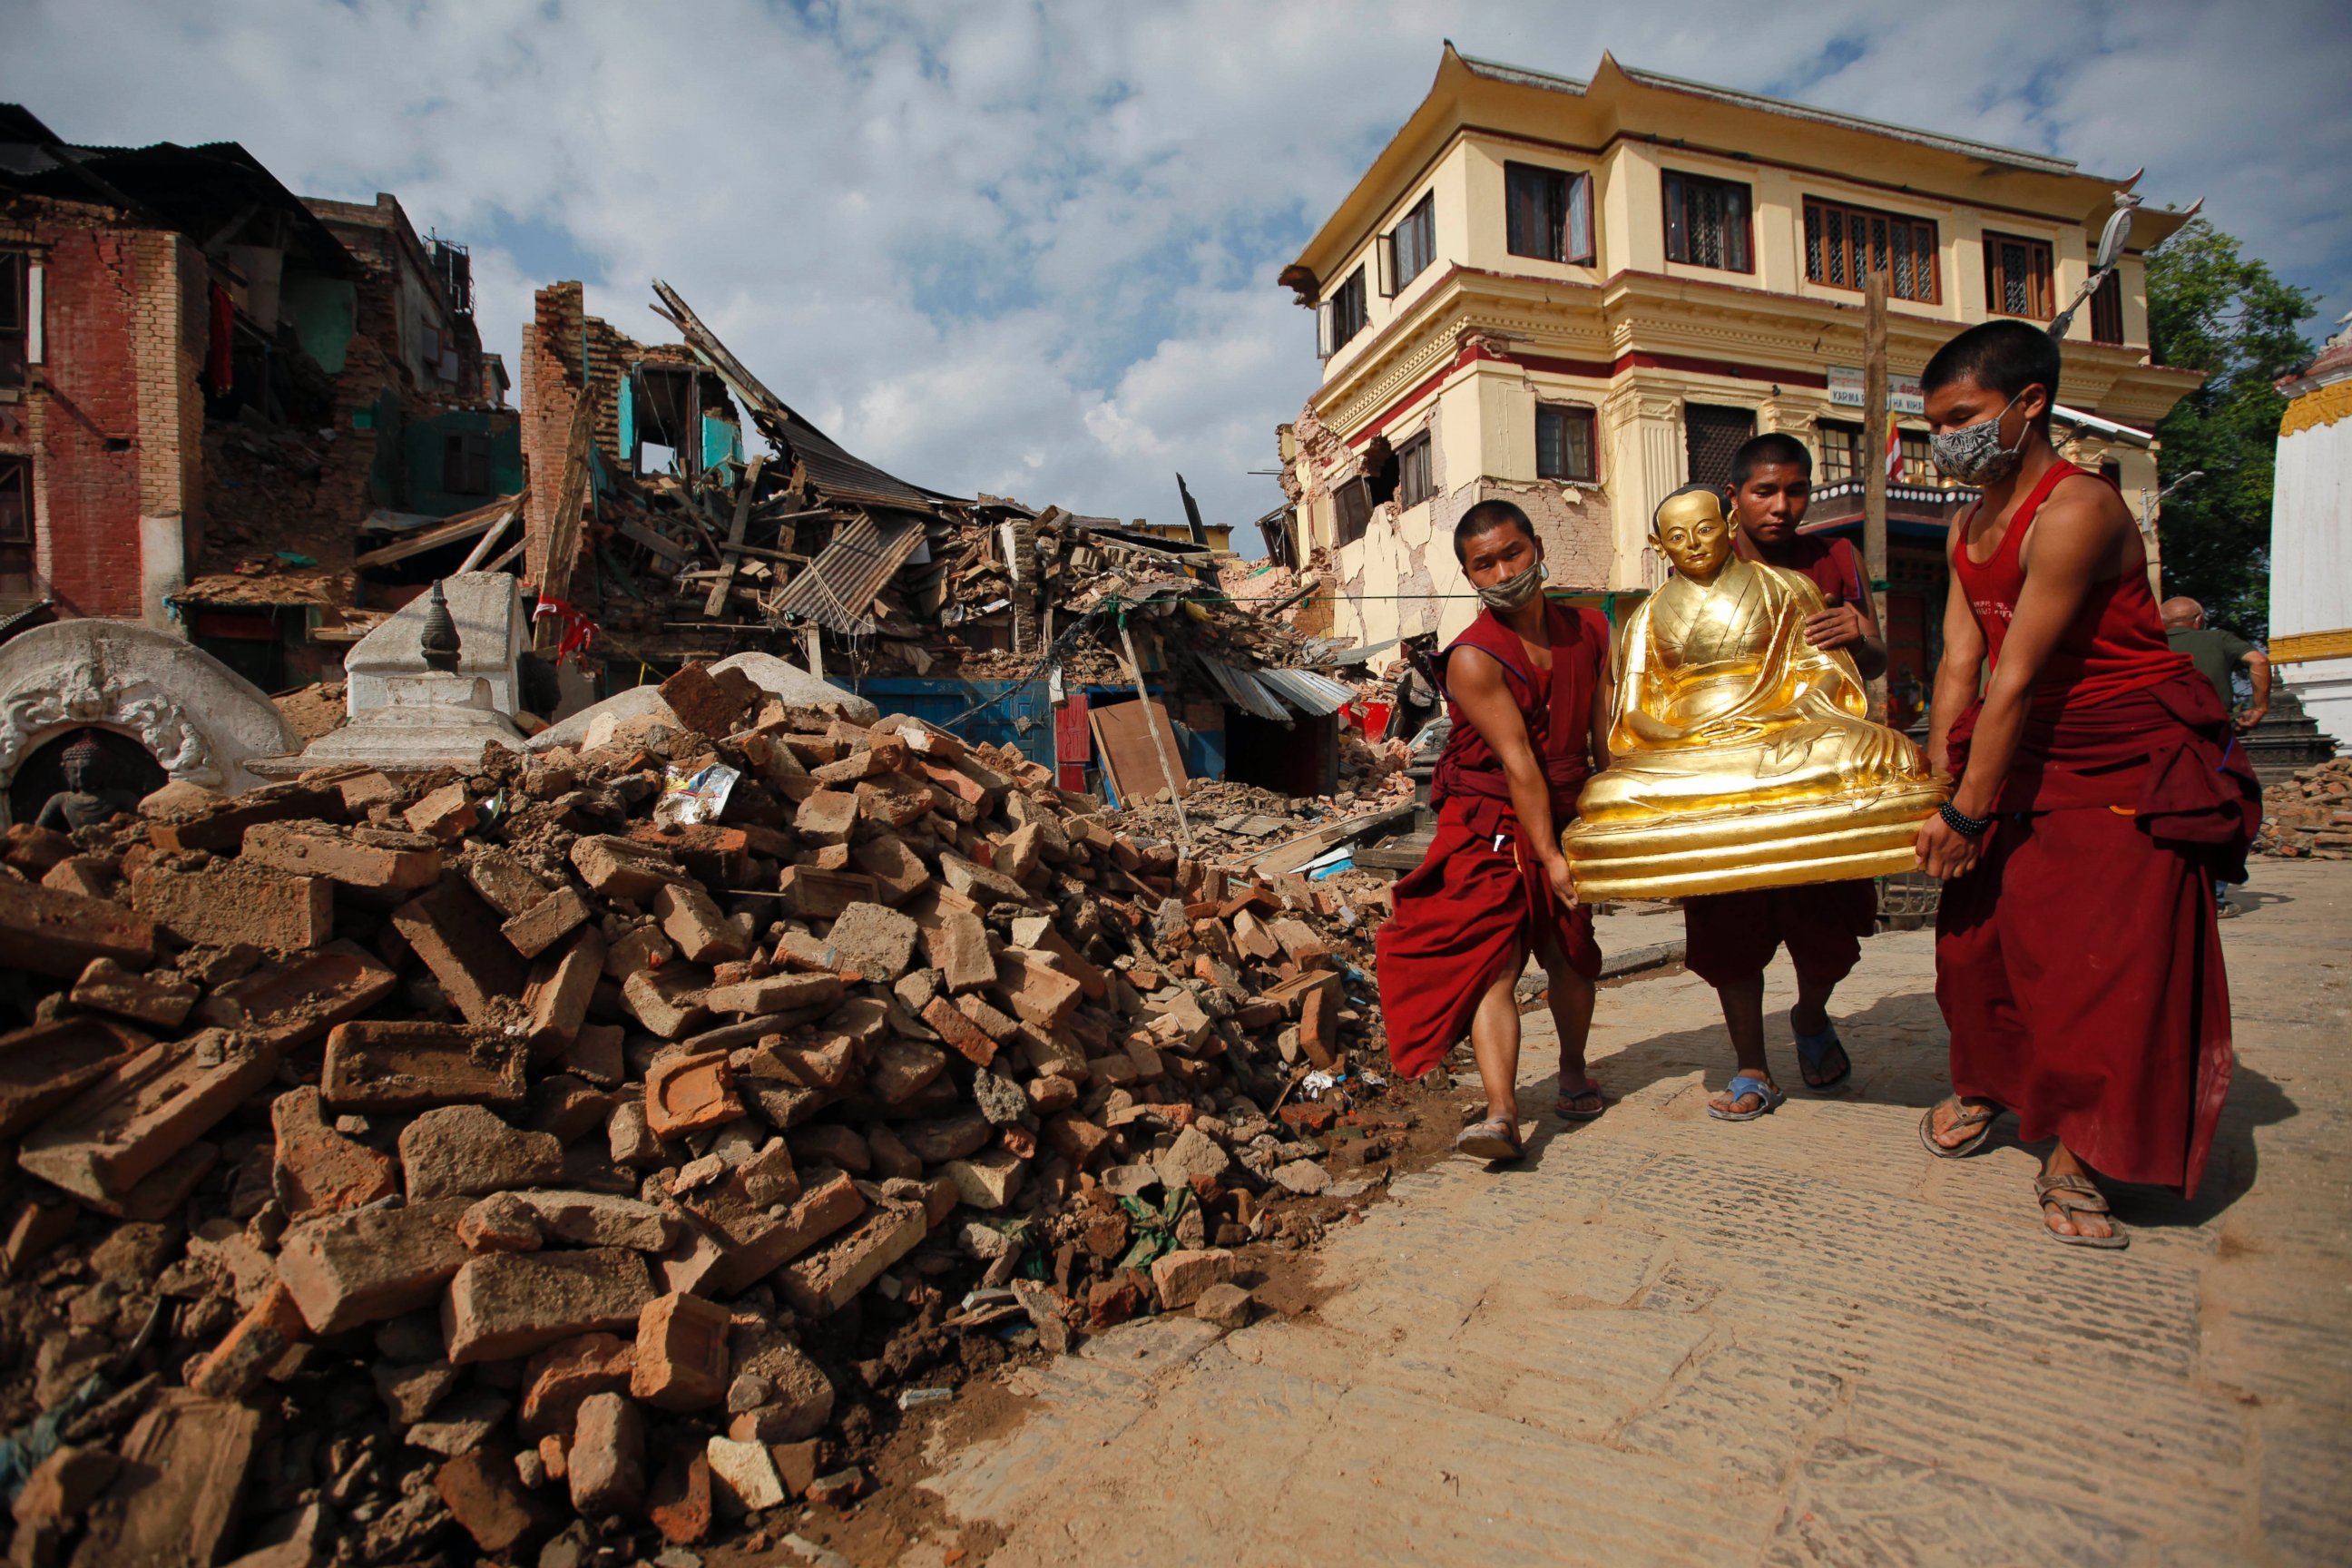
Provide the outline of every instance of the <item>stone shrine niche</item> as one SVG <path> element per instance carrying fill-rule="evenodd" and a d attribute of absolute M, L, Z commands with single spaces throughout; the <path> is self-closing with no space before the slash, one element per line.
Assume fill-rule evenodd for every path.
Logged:
<path fill-rule="evenodd" d="M 70 788 L 64 757 L 68 748 L 86 739 L 99 750 L 98 785 L 110 800 L 131 805 L 170 780 L 158 760 L 131 736 L 111 730 L 91 726 L 60 731 L 37 746 L 16 769 L 8 784 L 6 812 L 9 822 L 35 823 L 47 802 Z"/>
<path fill-rule="evenodd" d="M 266 695 L 221 662 L 175 637 L 129 622 L 86 617 L 38 627 L 0 645 L 0 811 L 12 822 L 19 810 L 35 813 L 59 784 L 39 780 L 54 774 L 58 746 L 85 730 L 99 731 L 118 780 L 154 777 L 119 752 L 118 742 L 134 744 L 163 776 L 230 795 L 263 782 L 245 767 L 251 759 L 290 754 L 299 744 Z M 19 805 L 37 787 L 40 797 Z"/>

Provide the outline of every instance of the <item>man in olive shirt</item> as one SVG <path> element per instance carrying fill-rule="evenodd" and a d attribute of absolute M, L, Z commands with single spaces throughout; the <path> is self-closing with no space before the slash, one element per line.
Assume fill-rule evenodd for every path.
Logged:
<path fill-rule="evenodd" d="M 2236 718 L 2237 728 L 2248 731 L 2267 714 L 2272 679 L 2271 665 L 2263 651 L 2227 630 L 2206 628 L 2203 607 L 2196 600 L 2178 596 L 2160 605 L 2160 613 L 2171 648 L 2186 654 L 2214 687 L 2225 710 L 2234 710 L 2237 705 L 2231 686 L 2235 666 L 2242 662 L 2248 667 L 2252 693 L 2251 703 Z"/>
<path fill-rule="evenodd" d="M 2252 730 L 2267 713 L 2272 679 L 2271 665 L 2264 652 L 2231 632 L 2204 626 L 2204 610 L 2200 603 L 2185 596 L 2166 600 L 2158 608 L 2172 649 L 2186 654 L 2214 688 L 2225 710 L 2236 710 L 2232 679 L 2236 665 L 2242 662 L 2248 667 L 2252 699 L 2234 721 L 2239 731 Z M 2217 911 L 2225 918 L 2238 913 L 2228 899 L 2229 884 L 2217 880 L 2214 886 Z"/>

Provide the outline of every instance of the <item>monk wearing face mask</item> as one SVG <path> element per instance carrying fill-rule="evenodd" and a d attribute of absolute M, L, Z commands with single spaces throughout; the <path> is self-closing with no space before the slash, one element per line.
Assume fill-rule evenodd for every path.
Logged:
<path fill-rule="evenodd" d="M 2023 1141 L 2049 1141 L 2035 1189 L 2042 1228 L 2062 1244 L 2113 1248 L 2126 1243 L 2094 1176 L 2196 1192 L 2232 1068 L 2231 1010 L 2214 907 L 2214 880 L 2240 880 L 2260 814 L 2260 792 L 2212 687 L 2167 639 L 2149 585 L 2141 532 L 2113 485 L 2062 458 L 2048 437 L 2062 363 L 2058 345 L 2026 323 L 1997 321 L 1963 331 L 1931 358 L 1921 377 L 1935 461 L 1946 474 L 1981 491 L 1949 530 L 1951 584 L 1930 720 L 1930 762 L 1956 780 L 1951 799 L 1918 831 L 1919 861 L 1945 882 L 1937 924 L 1937 996 L 1949 1027 L 1954 1095 L 1928 1111 L 1919 1133 L 1932 1154 L 1958 1158 L 1983 1146 L 2000 1115 L 2015 1112 Z"/>
<path fill-rule="evenodd" d="M 1589 909 L 1579 905 L 1559 839 L 1588 775 L 1605 763 L 1612 708 L 1608 625 L 1597 612 L 1549 604 L 1541 593 L 1543 548 L 1524 511 L 1509 501 L 1489 500 L 1470 508 L 1455 529 L 1456 555 L 1485 606 L 1472 625 L 1438 657 L 1452 728 L 1431 785 L 1439 825 L 1423 864 L 1391 888 L 1394 914 L 1377 936 L 1377 973 L 1392 1061 L 1400 1075 L 1415 1079 L 1433 1068 L 1467 1032 L 1486 1098 L 1486 1115 L 1456 1140 L 1462 1154 L 1494 1161 L 1521 1154 L 1515 1089 L 1521 1036 L 1514 986 L 1531 952 L 1545 970 L 1562 1053 L 1557 1113 L 1577 1121 L 1600 1115 L 1602 1097 L 1583 1068 L 1600 959 Z"/>

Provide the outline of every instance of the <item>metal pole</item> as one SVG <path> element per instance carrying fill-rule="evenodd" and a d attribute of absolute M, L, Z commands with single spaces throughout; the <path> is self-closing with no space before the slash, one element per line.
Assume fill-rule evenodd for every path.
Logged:
<path fill-rule="evenodd" d="M 1185 813 L 1180 782 L 1167 743 L 1159 726 L 1150 722 L 1150 700 L 1124 612 L 1118 615 L 1118 629 L 1127 661 L 1134 680 L 1139 700 L 1142 703 L 1145 726 L 1151 739 L 1175 812 L 1180 835 L 1188 849 L 1196 848 Z"/>
<path fill-rule="evenodd" d="M 1886 635 L 1887 529 L 1887 478 L 1886 446 L 1889 430 L 1889 395 L 1886 354 L 1886 273 L 1874 269 L 1865 277 L 1864 330 L 1865 447 L 1868 460 L 1864 477 L 1864 556 L 1872 608 L 1883 637 Z M 1884 718 L 1887 711 L 1887 684 L 1885 673 L 1868 682 L 1872 711 Z"/>

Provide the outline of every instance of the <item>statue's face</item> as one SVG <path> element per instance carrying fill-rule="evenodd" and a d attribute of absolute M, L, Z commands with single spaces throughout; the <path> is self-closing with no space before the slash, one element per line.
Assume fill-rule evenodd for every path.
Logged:
<path fill-rule="evenodd" d="M 1719 509 L 1711 509 L 1692 516 L 1676 516 L 1660 522 L 1653 540 L 1680 575 L 1701 582 L 1709 581 L 1717 574 L 1732 553 L 1732 525 L 1722 517 Z"/>

